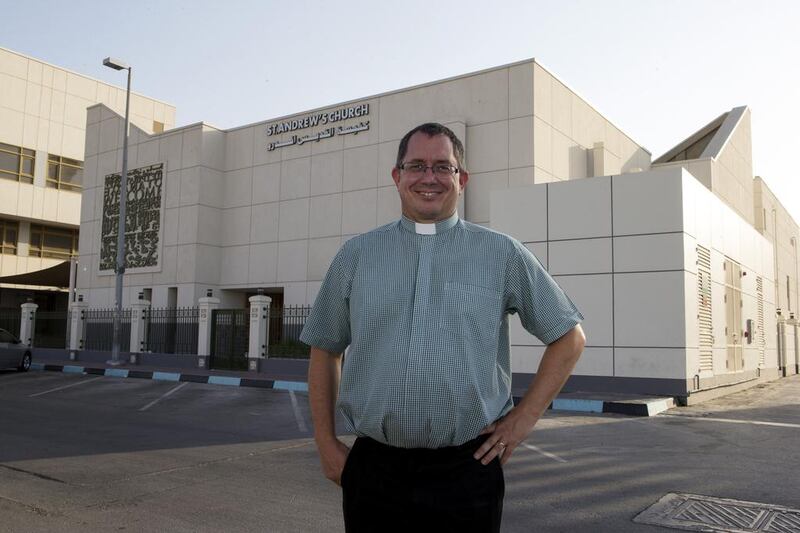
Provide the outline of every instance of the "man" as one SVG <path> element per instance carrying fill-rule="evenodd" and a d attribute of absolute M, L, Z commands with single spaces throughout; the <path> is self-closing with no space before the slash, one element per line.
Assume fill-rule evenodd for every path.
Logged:
<path fill-rule="evenodd" d="M 586 342 L 579 323 L 584 318 L 529 251 L 513 238 L 460 220 L 455 209 L 468 180 L 462 143 L 448 127 L 430 123 L 414 128 L 401 140 L 392 176 L 400 194 L 403 216 L 400 220 L 349 240 L 334 258 L 300 339 L 311 346 L 309 395 L 316 440 L 324 474 L 342 487 L 346 531 L 499 531 L 504 487 L 502 469 L 519 443 L 524 440 L 567 379 Z M 534 382 L 516 407 L 512 404 L 507 314 L 518 313 L 525 328 L 547 345 Z M 336 400 L 349 429 L 358 436 L 351 450 L 335 436 Z M 343 369 L 341 353 L 349 346 Z"/>

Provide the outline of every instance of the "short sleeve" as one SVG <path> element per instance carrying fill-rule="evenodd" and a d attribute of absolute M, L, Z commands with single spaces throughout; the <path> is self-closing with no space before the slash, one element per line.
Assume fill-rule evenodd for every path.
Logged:
<path fill-rule="evenodd" d="M 574 304 L 544 268 L 535 256 L 522 244 L 514 241 L 514 249 L 508 263 L 506 275 L 506 310 L 511 313 L 518 313 L 524 328 L 546 345 L 554 342 L 585 319 Z"/>
<path fill-rule="evenodd" d="M 344 351 L 350 343 L 350 320 L 349 299 L 352 276 L 352 253 L 346 244 L 339 251 L 332 262 L 301 333 L 300 340 L 306 344 L 329 352 L 340 353 Z"/>

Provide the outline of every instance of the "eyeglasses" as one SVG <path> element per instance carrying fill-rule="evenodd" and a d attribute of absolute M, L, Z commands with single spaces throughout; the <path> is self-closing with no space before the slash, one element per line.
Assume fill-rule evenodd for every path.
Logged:
<path fill-rule="evenodd" d="M 449 177 L 461 171 L 460 169 L 447 163 L 437 163 L 429 166 L 420 162 L 412 162 L 399 165 L 398 168 L 406 172 L 410 175 L 415 177 L 424 175 L 429 168 L 435 176 L 443 178 Z"/>

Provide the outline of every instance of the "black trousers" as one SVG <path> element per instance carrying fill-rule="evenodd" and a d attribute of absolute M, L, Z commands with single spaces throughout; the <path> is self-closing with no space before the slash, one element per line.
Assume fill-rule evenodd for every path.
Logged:
<path fill-rule="evenodd" d="M 342 474 L 343 504 L 345 526 L 347 533 L 378 532 L 448 532 L 498 532 L 500 528 L 505 485 L 502 468 L 497 457 L 486 467 L 472 455 L 487 437 L 483 436 L 459 446 L 436 449 L 408 449 L 391 447 L 368 438 L 359 437 L 352 447 Z"/>

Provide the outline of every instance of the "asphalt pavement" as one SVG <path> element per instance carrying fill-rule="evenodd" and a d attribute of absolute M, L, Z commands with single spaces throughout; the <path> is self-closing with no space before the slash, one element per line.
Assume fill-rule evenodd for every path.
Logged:
<path fill-rule="evenodd" d="M 343 531 L 340 490 L 321 476 L 313 442 L 305 392 L 48 372 L 1 372 L 0 377 L 0 532 L 92 531 Z M 795 376 L 696 406 L 675 408 L 649 418 L 607 414 L 579 414 L 549 411 L 505 467 L 506 491 L 503 532 L 647 532 L 676 530 L 632 522 L 634 517 L 668 493 L 681 492 L 800 508 L 800 446 L 800 377 Z"/>

